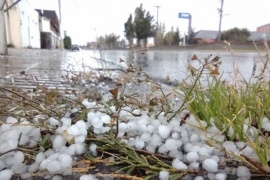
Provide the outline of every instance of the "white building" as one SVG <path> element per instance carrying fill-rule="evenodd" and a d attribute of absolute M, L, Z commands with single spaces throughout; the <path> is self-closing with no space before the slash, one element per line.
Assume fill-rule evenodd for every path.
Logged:
<path fill-rule="evenodd" d="M 32 8 L 28 0 L 22 0 L 14 6 L 8 10 L 5 14 L 6 22 L 7 44 L 12 45 L 18 48 L 24 48 L 29 47 L 36 48 L 40 48 L 40 39 L 39 18 L 39 13 Z M 6 8 L 5 9 L 15 2 L 14 0 L 7 0 Z"/>
<path fill-rule="evenodd" d="M 55 48 L 60 47 L 60 27 L 58 16 L 54 10 L 50 10 L 36 9 L 36 10 L 39 14 L 39 22 L 41 38 L 41 48 L 51 49 Z"/>

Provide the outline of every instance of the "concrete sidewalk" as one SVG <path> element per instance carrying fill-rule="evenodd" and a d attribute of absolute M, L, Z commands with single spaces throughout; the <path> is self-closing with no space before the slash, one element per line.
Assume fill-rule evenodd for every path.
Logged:
<path fill-rule="evenodd" d="M 62 79 L 63 72 L 63 68 L 61 68 L 65 62 L 67 58 L 67 51 L 54 50 L 32 49 L 21 49 L 11 48 L 7 50 L 10 52 L 7 56 L 0 56 L 0 85 L 7 87 L 15 87 L 13 86 L 24 88 L 34 88 L 37 84 L 44 85 L 50 88 L 68 89 L 72 88 Z"/>

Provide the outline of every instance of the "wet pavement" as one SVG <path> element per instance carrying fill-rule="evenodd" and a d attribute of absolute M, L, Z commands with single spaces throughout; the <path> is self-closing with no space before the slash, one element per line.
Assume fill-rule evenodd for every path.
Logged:
<path fill-rule="evenodd" d="M 0 85 L 7 87 L 11 87 L 34 88 L 37 84 L 45 86 L 49 88 L 68 89 L 73 89 L 72 85 L 63 77 L 69 73 L 73 73 L 86 72 L 90 69 L 98 72 L 107 69 L 109 72 L 109 77 L 111 77 L 122 72 L 123 68 L 119 64 L 119 57 L 127 61 L 128 61 L 128 50 L 111 50 L 100 52 L 101 51 L 87 50 L 77 51 L 33 49 L 20 49 L 10 48 L 8 56 L 0 56 Z M 206 57 L 210 54 L 221 57 L 222 63 L 220 67 L 220 71 L 223 75 L 224 80 L 232 77 L 234 66 L 233 62 L 239 63 L 238 70 L 247 80 L 251 75 L 255 60 L 259 60 L 257 52 L 241 52 L 237 55 L 233 56 L 228 52 L 224 51 L 200 51 L 196 50 L 184 51 L 175 51 L 177 50 L 165 51 L 152 50 L 143 55 L 137 54 L 137 57 L 131 61 L 131 63 L 141 67 L 143 71 L 161 82 L 168 77 L 173 81 L 180 81 L 187 76 L 188 73 L 187 64 L 192 62 L 190 60 L 194 53 L 201 58 Z M 104 60 L 100 60 L 101 52 Z"/>
<path fill-rule="evenodd" d="M 70 85 L 66 84 L 64 80 L 61 78 L 63 71 L 61 67 L 62 63 L 66 58 L 67 53 L 65 51 L 53 50 L 24 49 L 15 49 L 11 48 L 13 49 L 9 49 L 9 54 L 6 56 L 0 56 L 0 60 L 1 64 L 0 69 L 0 85 L 7 87 L 13 87 L 13 86 L 25 88 L 34 88 L 37 84 L 42 85 L 49 87 L 55 88 L 55 87 L 67 89 L 70 88 Z"/>
<path fill-rule="evenodd" d="M 98 60 L 94 59 L 95 54 L 86 54 L 82 52 L 75 52 L 63 50 L 64 51 L 59 50 L 29 49 L 15 49 L 13 48 L 8 50 L 9 54 L 6 56 L 0 56 L 0 85 L 6 87 L 17 87 L 29 89 L 35 88 L 38 84 L 52 89 L 71 89 L 73 88 L 71 84 L 67 82 L 67 79 L 62 77 L 70 73 L 76 73 L 89 70 L 87 69 L 98 70 L 102 69 L 105 67 L 104 63 L 97 62 Z M 119 67 L 110 65 L 110 63 L 107 63 L 106 68 L 108 68 L 112 71 L 118 71 Z"/>

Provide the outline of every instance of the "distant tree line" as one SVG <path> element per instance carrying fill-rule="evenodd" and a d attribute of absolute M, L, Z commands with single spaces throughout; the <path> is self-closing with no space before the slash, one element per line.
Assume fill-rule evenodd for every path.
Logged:
<path fill-rule="evenodd" d="M 195 38 L 196 33 L 192 27 L 189 37 L 181 35 L 178 26 L 177 28 L 171 27 L 170 31 L 166 32 L 165 25 L 164 23 L 156 24 L 154 22 L 154 17 L 149 12 L 144 9 L 141 3 L 140 6 L 135 9 L 134 14 L 130 14 L 127 20 L 124 24 L 124 33 L 130 47 L 130 48 L 134 46 L 133 41 L 135 38 L 137 42 L 136 44 L 138 47 L 145 48 L 147 43 L 148 38 L 153 37 L 155 45 L 178 45 L 182 42 L 185 40 L 188 44 L 196 44 L 199 42 Z M 97 37 L 96 46 L 98 48 L 114 49 L 120 47 L 124 48 L 125 44 L 125 40 L 123 38 L 120 42 L 119 38 L 121 37 L 113 33 L 103 36 Z M 250 35 L 250 31 L 245 28 L 240 29 L 238 28 L 233 28 L 228 30 L 221 33 L 221 40 L 234 41 L 239 42 L 243 42 L 247 41 Z"/>
<path fill-rule="evenodd" d="M 235 28 L 230 29 L 226 31 L 223 31 L 221 34 L 221 40 L 232 41 L 240 42 L 244 42 L 248 41 L 248 39 L 250 35 L 250 31 L 248 29 L 244 28 L 240 29 L 235 27 Z"/>

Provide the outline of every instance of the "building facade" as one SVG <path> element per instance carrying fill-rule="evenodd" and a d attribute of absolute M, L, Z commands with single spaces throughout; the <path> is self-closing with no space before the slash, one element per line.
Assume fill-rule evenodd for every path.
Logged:
<path fill-rule="evenodd" d="M 36 10 L 39 14 L 39 21 L 41 40 L 41 48 L 48 49 L 52 49 L 60 47 L 60 34 L 59 21 L 56 12 L 52 10 L 48 10 L 36 9 Z"/>
<path fill-rule="evenodd" d="M 257 27 L 257 32 L 270 32 L 270 23 L 268 24 L 267 24 Z"/>
<path fill-rule="evenodd" d="M 34 48 L 40 48 L 40 39 L 39 20 L 39 16 L 38 12 L 33 9 L 32 8 L 28 0 L 23 0 L 18 3 L 14 6 L 8 10 L 7 10 L 5 14 L 6 28 L 7 40 L 7 44 L 19 48 L 25 48 L 29 47 Z M 6 8 L 13 4 L 16 1 L 12 0 L 7 0 L 6 7 Z"/>
<path fill-rule="evenodd" d="M 17 48 L 42 48 L 49 49 L 58 48 L 60 44 L 59 21 L 56 12 L 52 10 L 37 10 L 33 9 L 29 0 L 23 0 L 11 7 L 17 0 L 6 0 L 5 9 L 8 9 L 5 13 L 6 32 L 7 42 L 8 46 L 13 46 Z"/>

